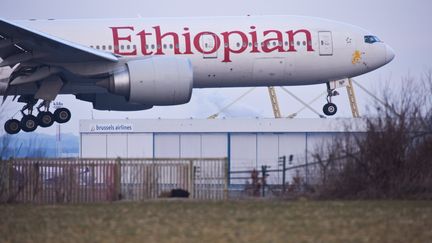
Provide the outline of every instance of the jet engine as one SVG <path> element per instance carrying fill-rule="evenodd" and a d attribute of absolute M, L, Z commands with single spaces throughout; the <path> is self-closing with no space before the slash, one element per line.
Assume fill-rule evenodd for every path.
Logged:
<path fill-rule="evenodd" d="M 154 106 L 150 105 L 140 104 L 134 104 L 127 101 L 124 96 L 117 95 L 108 93 L 101 94 L 77 94 L 76 97 L 77 99 L 93 103 L 93 108 L 97 110 L 121 111 L 137 111 L 150 109 Z"/>
<path fill-rule="evenodd" d="M 108 88 L 109 92 L 126 97 L 127 101 L 134 104 L 157 105 L 161 106 L 170 105 L 178 105 L 190 102 L 193 86 L 193 73 L 192 66 L 189 59 L 174 57 L 151 57 L 151 58 L 132 60 L 127 62 L 122 70 L 114 73 L 109 80 Z"/>

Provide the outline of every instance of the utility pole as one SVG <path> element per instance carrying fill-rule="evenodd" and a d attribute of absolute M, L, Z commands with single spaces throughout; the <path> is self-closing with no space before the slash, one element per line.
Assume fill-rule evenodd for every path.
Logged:
<path fill-rule="evenodd" d="M 278 161 L 280 166 L 282 166 L 282 190 L 284 194 L 286 191 L 286 174 L 287 168 L 286 164 L 287 158 L 286 156 L 281 156 Z M 293 156 L 292 153 L 289 157 L 289 164 L 291 165 L 293 160 Z"/>
<path fill-rule="evenodd" d="M 262 197 L 265 197 L 265 193 L 266 179 L 269 175 L 267 173 L 268 168 L 270 168 L 270 166 L 263 165 L 262 168 Z"/>
<path fill-rule="evenodd" d="M 286 156 L 281 156 L 280 158 L 279 156 L 279 161 L 278 161 L 280 166 L 282 166 L 282 190 L 283 194 L 285 194 L 286 188 Z"/>

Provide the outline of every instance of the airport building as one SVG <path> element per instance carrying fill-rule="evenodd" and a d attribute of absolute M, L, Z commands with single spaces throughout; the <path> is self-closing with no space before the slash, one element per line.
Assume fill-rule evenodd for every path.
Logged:
<path fill-rule="evenodd" d="M 302 165 L 314 162 L 312 154 L 335 137 L 346 132 L 346 126 L 350 127 L 349 132 L 363 132 L 361 120 L 355 119 L 212 119 L 208 120 L 198 119 L 151 119 L 123 120 L 80 120 L 80 157 L 86 158 L 227 158 L 230 171 L 240 171 L 258 169 L 265 165 L 272 169 L 278 169 L 278 157 L 292 155 L 293 159 L 288 166 Z"/>

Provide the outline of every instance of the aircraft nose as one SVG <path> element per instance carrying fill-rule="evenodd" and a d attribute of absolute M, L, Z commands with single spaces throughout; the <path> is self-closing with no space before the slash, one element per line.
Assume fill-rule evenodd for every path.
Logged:
<path fill-rule="evenodd" d="M 395 51 L 388 45 L 386 45 L 386 63 L 388 63 L 392 61 L 395 57 Z"/>

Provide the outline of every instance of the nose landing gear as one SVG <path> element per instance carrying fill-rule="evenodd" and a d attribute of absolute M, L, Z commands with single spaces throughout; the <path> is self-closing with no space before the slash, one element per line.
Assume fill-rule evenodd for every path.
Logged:
<path fill-rule="evenodd" d="M 22 118 L 20 121 L 16 119 L 11 119 L 7 121 L 4 125 L 5 131 L 9 134 L 17 134 L 22 130 L 25 132 L 32 132 L 36 130 L 38 126 L 45 128 L 52 126 L 56 122 L 60 123 L 60 124 L 68 122 L 71 118 L 71 112 L 66 108 L 59 108 L 55 110 L 54 114 L 49 111 L 50 101 L 43 101 L 37 108 L 38 113 L 36 117 L 32 114 L 35 106 L 37 102 L 37 100 L 31 97 L 23 97 L 22 95 L 18 101 L 26 103 L 26 104 L 21 110 Z M 42 107 L 44 110 L 40 111 Z M 27 113 L 25 112 L 27 109 Z"/>
<path fill-rule="evenodd" d="M 337 106 L 333 103 L 332 102 L 332 97 L 335 96 L 339 95 L 339 93 L 335 90 L 330 88 L 330 83 L 327 83 L 327 104 L 324 105 L 323 110 L 324 114 L 328 116 L 334 116 L 337 112 Z"/>

